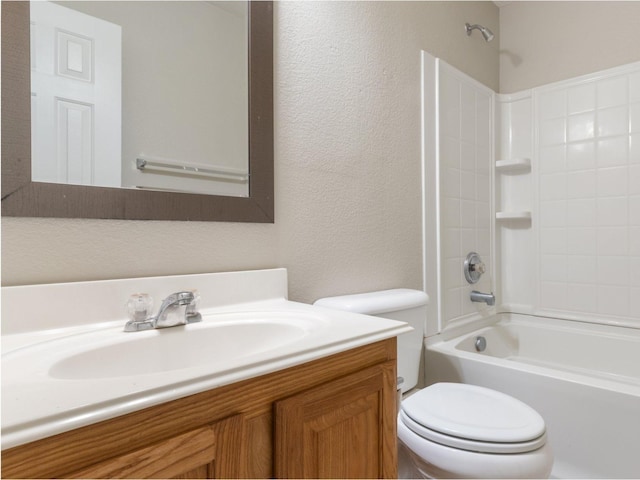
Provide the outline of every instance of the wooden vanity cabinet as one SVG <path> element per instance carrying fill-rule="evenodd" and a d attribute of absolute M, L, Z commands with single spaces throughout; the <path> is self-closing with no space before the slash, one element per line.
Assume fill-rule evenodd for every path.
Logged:
<path fill-rule="evenodd" d="M 396 415 L 396 340 L 392 338 L 287 369 L 186 397 L 6 450 L 2 452 L 2 478 L 397 478 Z"/>
<path fill-rule="evenodd" d="M 228 478 L 236 474 L 241 461 L 239 449 L 235 448 L 242 439 L 242 417 L 237 415 L 227 419 L 190 431 L 151 445 L 90 466 L 81 470 L 72 472 L 67 476 L 70 478 L 186 478 Z"/>
<path fill-rule="evenodd" d="M 392 439 L 387 427 L 395 422 L 395 410 L 385 410 L 385 394 L 390 389 L 395 392 L 395 369 L 393 364 L 389 363 L 375 366 L 319 386 L 275 403 L 275 425 L 276 439 L 275 472 L 277 478 L 396 478 L 397 469 L 395 459 L 391 460 L 389 453 L 396 450 L 395 433 Z"/>

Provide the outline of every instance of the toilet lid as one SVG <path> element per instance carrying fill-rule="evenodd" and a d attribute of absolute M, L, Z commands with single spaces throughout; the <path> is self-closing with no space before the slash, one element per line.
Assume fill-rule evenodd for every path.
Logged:
<path fill-rule="evenodd" d="M 402 420 L 415 433 L 431 440 L 460 448 L 482 451 L 503 452 L 530 451 L 543 446 L 546 440 L 544 420 L 536 411 L 524 403 L 506 394 L 482 387 L 455 383 L 438 383 L 419 391 L 402 402 Z"/>

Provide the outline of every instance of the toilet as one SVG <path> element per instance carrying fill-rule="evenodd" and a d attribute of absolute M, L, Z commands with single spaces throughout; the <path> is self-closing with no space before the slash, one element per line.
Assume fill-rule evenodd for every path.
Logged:
<path fill-rule="evenodd" d="M 318 306 L 377 316 L 408 322 L 415 330 L 398 337 L 398 389 L 403 393 L 410 391 L 400 403 L 397 426 L 399 443 L 399 477 L 407 478 L 548 478 L 553 464 L 553 455 L 546 439 L 545 421 L 533 408 L 509 395 L 483 387 L 458 383 L 437 383 L 417 391 L 411 391 L 418 382 L 428 297 L 424 292 L 407 289 L 395 289 L 369 293 L 323 298 L 314 303 Z"/>

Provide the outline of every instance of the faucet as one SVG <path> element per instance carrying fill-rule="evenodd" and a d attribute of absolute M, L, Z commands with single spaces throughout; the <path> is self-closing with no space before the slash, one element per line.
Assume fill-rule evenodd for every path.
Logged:
<path fill-rule="evenodd" d="M 495 297 L 493 293 L 488 294 L 473 290 L 470 295 L 471 302 L 483 302 L 490 306 L 495 305 Z"/>
<path fill-rule="evenodd" d="M 199 322 L 202 320 L 201 314 L 196 310 L 198 297 L 191 291 L 184 291 L 174 293 L 165 298 L 162 303 L 157 314 L 142 320 L 133 319 L 127 322 L 124 329 L 125 332 L 129 332 L 152 329 L 165 328 Z"/>

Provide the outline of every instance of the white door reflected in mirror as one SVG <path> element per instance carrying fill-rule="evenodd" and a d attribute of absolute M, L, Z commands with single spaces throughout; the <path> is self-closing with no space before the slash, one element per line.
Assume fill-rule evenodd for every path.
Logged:
<path fill-rule="evenodd" d="M 246 2 L 166 1 L 126 2 L 108 1 L 75 1 L 59 2 L 31 1 L 32 112 L 32 181 L 147 189 L 248 197 L 248 18 Z M 162 168 L 140 168 L 140 158 L 147 159 L 146 166 L 162 164 Z"/>
<path fill-rule="evenodd" d="M 121 187 L 121 164 L 114 160 L 120 157 L 121 145 L 121 27 L 108 22 L 49 2 L 33 2 L 31 6 L 32 50 L 35 54 L 31 57 L 32 80 L 32 181 L 115 187 Z"/>

